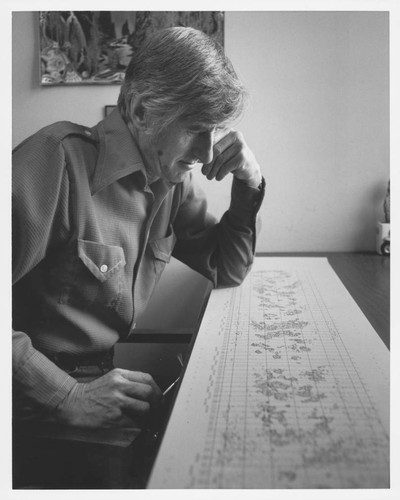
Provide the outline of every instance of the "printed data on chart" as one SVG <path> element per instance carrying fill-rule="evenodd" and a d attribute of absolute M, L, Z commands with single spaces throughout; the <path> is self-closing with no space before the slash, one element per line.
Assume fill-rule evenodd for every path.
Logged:
<path fill-rule="evenodd" d="M 389 352 L 326 260 L 318 258 L 265 258 L 257 258 L 252 271 L 240 287 L 213 291 L 149 482 L 151 488 L 389 488 Z"/>

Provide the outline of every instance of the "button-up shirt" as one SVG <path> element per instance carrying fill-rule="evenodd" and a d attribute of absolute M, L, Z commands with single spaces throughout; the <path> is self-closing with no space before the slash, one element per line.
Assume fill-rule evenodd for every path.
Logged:
<path fill-rule="evenodd" d="M 252 189 L 234 178 L 230 206 L 219 223 L 207 211 L 206 198 L 189 173 L 184 182 L 173 185 L 160 179 L 149 186 L 140 150 L 117 109 L 112 114 L 91 129 L 68 122 L 60 122 L 46 127 L 26 140 L 15 149 L 13 156 L 13 381 L 15 393 L 45 409 L 53 409 L 64 399 L 77 381 L 49 360 L 60 352 L 79 356 L 109 349 L 119 340 L 126 338 L 132 333 L 136 319 L 144 310 L 162 272 L 172 255 L 211 280 L 215 286 L 230 286 L 239 284 L 250 269 L 254 256 L 256 215 L 263 197 L 263 189 Z"/>

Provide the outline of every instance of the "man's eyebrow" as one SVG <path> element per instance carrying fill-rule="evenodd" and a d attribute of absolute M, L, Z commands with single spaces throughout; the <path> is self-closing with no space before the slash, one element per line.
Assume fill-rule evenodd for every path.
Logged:
<path fill-rule="evenodd" d="M 214 129 L 222 128 L 222 126 L 220 126 L 217 124 L 211 124 L 197 123 L 195 124 L 191 124 L 193 125 L 188 124 L 187 128 L 192 131 L 206 131 Z"/>

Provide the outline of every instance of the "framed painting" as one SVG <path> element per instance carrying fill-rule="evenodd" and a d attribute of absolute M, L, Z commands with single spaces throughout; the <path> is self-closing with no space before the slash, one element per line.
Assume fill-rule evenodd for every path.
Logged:
<path fill-rule="evenodd" d="M 104 117 L 106 117 L 111 114 L 113 110 L 118 106 L 114 105 L 105 105 L 104 108 Z"/>
<path fill-rule="evenodd" d="M 134 51 L 140 46 L 148 35 L 162 28 L 176 26 L 189 26 L 202 30 L 214 38 L 223 46 L 224 42 L 224 13 L 219 11 L 114 11 L 39 11 L 40 37 L 40 84 L 45 85 L 108 84 L 120 84 L 123 80 L 126 68 Z"/>

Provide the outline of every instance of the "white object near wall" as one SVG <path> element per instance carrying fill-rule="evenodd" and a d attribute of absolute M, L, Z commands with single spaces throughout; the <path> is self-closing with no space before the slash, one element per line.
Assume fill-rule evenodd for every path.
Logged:
<path fill-rule="evenodd" d="M 377 225 L 376 248 L 377 253 L 381 255 L 390 255 L 390 223 L 386 223 L 378 222 Z"/>

